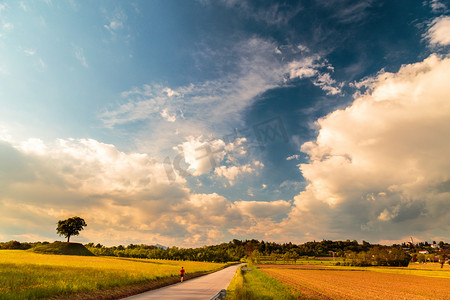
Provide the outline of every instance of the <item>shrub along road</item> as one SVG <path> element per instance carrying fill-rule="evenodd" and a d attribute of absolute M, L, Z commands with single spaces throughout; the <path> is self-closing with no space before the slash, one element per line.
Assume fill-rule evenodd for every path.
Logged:
<path fill-rule="evenodd" d="M 186 299 L 209 299 L 218 293 L 223 289 L 226 289 L 234 276 L 236 271 L 242 264 L 234 265 L 213 273 L 169 286 L 140 294 L 126 298 L 126 300 L 162 299 L 168 300 L 175 299 L 173 300 Z M 189 270 L 185 271 L 189 273 Z"/>

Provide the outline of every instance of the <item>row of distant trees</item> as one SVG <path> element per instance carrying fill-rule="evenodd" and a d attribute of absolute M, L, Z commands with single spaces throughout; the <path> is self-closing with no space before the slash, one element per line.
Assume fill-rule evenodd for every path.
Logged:
<path fill-rule="evenodd" d="M 159 259 L 226 262 L 231 261 L 238 261 L 245 258 L 250 258 L 257 263 L 264 261 L 281 261 L 285 263 L 296 262 L 299 258 L 307 256 L 332 257 L 340 257 L 345 258 L 344 263 L 352 265 L 405 265 L 408 260 L 418 261 L 418 253 L 411 253 L 411 257 L 400 245 L 394 246 L 383 246 L 371 244 L 364 241 L 360 244 L 356 241 L 330 241 L 326 240 L 309 242 L 303 244 L 283 243 L 277 243 L 254 240 L 247 240 L 243 241 L 235 239 L 229 242 L 218 245 L 195 248 L 180 248 L 176 247 L 164 248 L 151 245 L 134 244 L 109 247 L 99 244 L 90 243 L 85 245 L 90 251 L 97 255 L 108 256 Z M 15 241 L 0 244 L 0 249 L 28 249 L 38 245 L 48 243 L 22 243 Z M 444 243 L 439 253 L 443 253 L 449 250 L 450 246 Z"/>
<path fill-rule="evenodd" d="M 103 255 L 142 258 L 164 259 L 210 261 L 238 261 L 244 258 L 253 256 L 257 253 L 262 256 L 269 256 L 284 257 L 284 259 L 296 259 L 302 256 L 332 256 L 331 252 L 338 252 L 343 255 L 347 251 L 354 251 L 358 252 L 368 250 L 374 246 L 369 243 L 365 242 L 359 245 L 357 241 L 333 241 L 309 242 L 298 245 L 291 243 L 277 243 L 254 240 L 248 240 L 242 241 L 234 239 L 232 242 L 211 246 L 207 246 L 199 248 L 184 248 L 172 247 L 165 249 L 147 245 L 130 245 L 126 247 L 122 246 L 106 247 L 99 244 L 95 245 L 92 243 L 86 245 L 89 250 L 97 255 Z"/>
<path fill-rule="evenodd" d="M 206 261 L 226 262 L 227 261 L 238 261 L 245 258 L 250 258 L 256 263 L 267 261 L 290 263 L 294 262 L 303 257 L 343 257 L 346 264 L 363 266 L 368 265 L 407 266 L 412 257 L 407 252 L 399 246 L 386 246 L 374 245 L 364 241 L 360 244 L 356 241 L 329 241 L 325 240 L 318 242 L 309 242 L 298 245 L 290 243 L 276 243 L 253 240 L 240 241 L 236 239 L 228 243 L 223 243 L 219 245 L 209 246 L 198 248 L 185 248 L 171 247 L 166 249 L 147 245 L 137 245 L 106 247 L 100 244 L 95 245 L 92 243 L 86 245 L 89 250 L 97 255 L 103 255 L 123 257 L 181 260 Z"/>
<path fill-rule="evenodd" d="M 355 252 L 351 252 L 346 255 L 346 261 L 343 262 L 344 265 L 357 266 L 388 266 L 407 267 L 411 259 L 411 255 L 401 248 L 391 247 L 381 247 L 377 246 L 367 251 Z"/>

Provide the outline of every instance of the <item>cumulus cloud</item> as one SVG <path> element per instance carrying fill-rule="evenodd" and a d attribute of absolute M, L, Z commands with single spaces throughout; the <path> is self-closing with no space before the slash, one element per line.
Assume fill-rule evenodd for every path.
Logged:
<path fill-rule="evenodd" d="M 193 174 L 191 175 L 197 176 L 209 173 L 226 155 L 225 144 L 221 139 L 217 139 L 209 141 L 205 141 L 202 136 L 195 138 L 191 136 L 187 138 L 185 142 L 182 143 L 175 148 L 183 157 L 188 166 L 187 170 Z"/>
<path fill-rule="evenodd" d="M 450 45 L 450 16 L 445 16 L 437 18 L 431 23 L 431 25 L 426 35 L 432 45 L 440 45 L 445 46 Z"/>
<path fill-rule="evenodd" d="M 286 158 L 286 160 L 290 161 L 288 160 L 295 160 L 293 159 L 297 160 L 300 159 L 300 155 L 296 154 L 294 155 L 292 155 Z"/>
<path fill-rule="evenodd" d="M 242 163 L 242 161 L 248 161 L 246 138 L 237 138 L 230 140 L 225 138 L 221 139 L 217 139 L 205 140 L 202 136 L 195 138 L 191 136 L 186 138 L 186 141 L 173 148 L 179 153 L 173 161 L 174 169 L 182 176 L 200 176 L 212 172 L 219 177 L 224 177 L 230 185 L 233 185 L 236 178 L 246 174 L 254 173 L 259 169 L 265 166 L 264 164 L 256 160 L 250 163 Z"/>
<path fill-rule="evenodd" d="M 317 121 L 318 135 L 316 140 L 304 144 L 300 149 L 309 156 L 309 162 L 300 165 L 300 169 L 308 184 L 303 192 L 295 197 L 295 206 L 284 226 L 285 230 L 301 223 L 305 239 L 317 232 L 330 238 L 344 238 L 349 232 L 363 238 L 369 234 L 375 239 L 396 239 L 413 234 L 421 236 L 435 232 L 448 232 L 450 213 L 449 207 L 450 191 L 449 176 L 450 160 L 448 155 L 450 148 L 450 104 L 449 100 L 450 59 L 432 55 L 422 62 L 403 66 L 397 73 L 380 73 L 372 80 L 366 81 L 368 92 L 362 95 L 357 95 L 354 103 L 345 109 L 335 111 Z"/>
<path fill-rule="evenodd" d="M 342 83 L 338 84 L 331 76 L 329 72 L 334 70 L 333 66 L 332 66 L 324 59 L 317 55 L 307 57 L 300 60 L 295 60 L 288 64 L 289 78 L 292 79 L 298 78 L 301 79 L 308 78 L 312 78 L 312 83 L 317 86 L 321 88 L 328 95 L 336 95 L 341 93 Z"/>
<path fill-rule="evenodd" d="M 236 178 L 244 174 L 250 174 L 256 172 L 255 166 L 256 167 L 262 167 L 263 165 L 260 161 L 256 161 L 252 164 L 247 164 L 239 166 L 222 166 L 215 168 L 214 173 L 220 177 L 225 177 L 230 185 L 233 185 Z"/>
<path fill-rule="evenodd" d="M 234 203 L 243 213 L 257 219 L 276 218 L 282 216 L 286 214 L 291 210 L 291 206 L 290 202 L 282 200 L 275 201 L 268 202 L 256 201 L 238 201 Z"/>
<path fill-rule="evenodd" d="M 57 235 L 52 235 L 57 220 L 79 214 L 86 219 L 88 226 L 77 240 L 85 242 L 94 241 L 109 245 L 128 243 L 158 243 L 168 245 L 199 246 L 228 240 L 233 230 L 241 230 L 255 223 L 257 218 L 265 217 L 257 207 L 264 206 L 264 201 L 259 204 L 247 205 L 242 203 L 236 204 L 217 193 L 203 194 L 194 193 L 185 187 L 185 180 L 179 176 L 176 180 L 169 180 L 163 163 L 156 162 L 146 154 L 121 152 L 115 146 L 90 139 L 60 139 L 48 144 L 36 137 L 22 142 L 0 141 L 0 204 L 2 208 L 0 212 L 0 228 L 5 239 L 32 240 L 55 240 Z M 274 215 L 284 214 L 287 206 L 277 202 L 273 205 L 266 206 L 266 210 L 273 209 Z M 254 167 L 262 164 L 255 162 Z"/>

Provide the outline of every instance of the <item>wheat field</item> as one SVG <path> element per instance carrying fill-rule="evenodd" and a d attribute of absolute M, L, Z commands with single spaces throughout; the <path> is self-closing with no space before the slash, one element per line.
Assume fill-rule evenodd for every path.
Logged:
<path fill-rule="evenodd" d="M 174 261 L 139 259 L 133 259 L 110 257 L 51 255 L 39 254 L 21 250 L 0 250 L 0 299 L 35 299 L 67 296 L 79 293 L 91 293 L 100 292 L 112 288 L 147 282 L 156 282 L 171 278 L 177 278 L 181 265 L 185 268 L 188 275 L 212 271 L 222 268 L 226 264 L 204 262 Z"/>
<path fill-rule="evenodd" d="M 450 299 L 450 285 L 449 270 L 438 270 L 434 265 L 422 266 L 415 268 L 378 268 L 378 270 L 368 269 L 364 270 L 360 269 L 338 268 L 319 268 L 316 266 L 307 267 L 277 266 L 260 266 L 261 271 L 286 284 L 291 287 L 298 293 L 304 297 L 310 297 L 316 299 L 409 299 Z M 433 276 L 425 276 L 422 274 L 428 274 Z M 436 276 L 437 273 L 441 273 L 441 276 Z M 416 272 L 417 275 L 412 275 Z"/>

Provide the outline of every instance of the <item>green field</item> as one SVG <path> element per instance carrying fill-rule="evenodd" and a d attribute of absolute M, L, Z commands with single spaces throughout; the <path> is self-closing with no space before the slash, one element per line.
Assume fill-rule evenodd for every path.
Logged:
<path fill-rule="evenodd" d="M 81 298 L 101 299 L 106 293 L 117 295 L 127 295 L 177 281 L 180 269 L 182 265 L 186 270 L 188 278 L 200 273 L 204 273 L 219 269 L 227 264 L 219 263 L 134 259 L 109 257 L 58 255 L 44 255 L 22 250 L 0 250 L 0 299 L 34 299 L 56 297 L 65 297 L 76 294 L 83 296 Z"/>
<path fill-rule="evenodd" d="M 242 300 L 265 299 L 293 300 L 297 298 L 292 289 L 286 285 L 260 271 L 255 266 L 251 265 L 249 266 L 245 266 L 239 269 L 236 276 L 234 277 L 227 290 L 227 295 L 226 299 L 231 300 Z M 248 271 L 242 271 L 241 269 L 246 270 Z"/>

